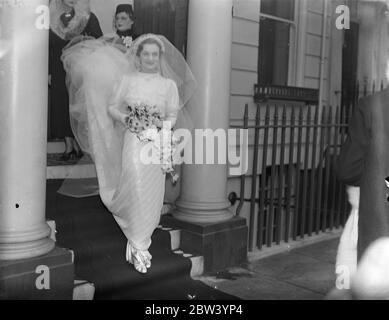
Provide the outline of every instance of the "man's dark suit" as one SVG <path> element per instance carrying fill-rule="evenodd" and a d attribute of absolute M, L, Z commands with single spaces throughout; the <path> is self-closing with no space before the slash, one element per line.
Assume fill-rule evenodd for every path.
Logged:
<path fill-rule="evenodd" d="M 358 229 L 358 260 L 369 244 L 380 237 L 389 236 L 389 203 L 387 199 L 389 191 L 385 183 L 385 178 L 389 176 L 389 89 L 368 97 L 361 99 L 356 109 L 350 122 L 348 138 L 342 147 L 337 166 L 338 179 L 349 185 L 360 186 L 360 199 Z"/>

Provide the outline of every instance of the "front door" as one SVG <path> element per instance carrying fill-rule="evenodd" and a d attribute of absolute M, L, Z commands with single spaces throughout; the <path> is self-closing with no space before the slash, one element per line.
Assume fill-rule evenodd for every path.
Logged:
<path fill-rule="evenodd" d="M 358 48 L 359 26 L 358 22 L 350 22 L 350 29 L 345 29 L 344 40 L 342 55 L 342 95 L 341 99 L 342 113 L 342 117 L 344 115 L 349 115 L 351 109 L 357 101 L 358 97 L 357 86 L 357 78 L 358 56 Z"/>
<path fill-rule="evenodd" d="M 138 34 L 150 33 L 161 34 L 165 36 L 168 40 L 174 44 L 176 48 L 180 50 L 185 57 L 187 38 L 188 0 L 134 0 L 134 8 L 136 19 L 136 30 Z"/>

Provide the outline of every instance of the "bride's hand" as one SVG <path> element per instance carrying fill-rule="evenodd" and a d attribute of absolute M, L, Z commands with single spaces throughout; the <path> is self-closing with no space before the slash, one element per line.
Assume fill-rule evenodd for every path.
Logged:
<path fill-rule="evenodd" d="M 129 122 L 130 118 L 128 115 L 124 115 L 122 118 L 122 122 L 125 127 L 128 127 L 129 126 Z"/>
<path fill-rule="evenodd" d="M 163 120 L 159 119 L 154 119 L 153 122 L 154 125 L 159 128 L 162 128 L 163 124 Z"/>

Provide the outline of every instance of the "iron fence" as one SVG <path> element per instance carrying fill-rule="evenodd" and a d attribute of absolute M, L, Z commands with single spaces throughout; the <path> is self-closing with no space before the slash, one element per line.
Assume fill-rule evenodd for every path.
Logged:
<path fill-rule="evenodd" d="M 384 90 L 385 84 L 383 80 L 379 81 L 372 80 L 371 82 L 368 78 L 365 78 L 363 82 L 358 81 L 349 88 L 345 89 L 341 92 L 341 105 L 343 110 L 341 114 L 349 115 L 353 110 L 354 107 L 357 103 L 360 98 L 370 95 L 374 94 L 377 92 Z M 346 123 L 347 119 L 342 118 L 341 121 Z"/>
<path fill-rule="evenodd" d="M 256 86 L 255 90 L 256 112 L 254 124 L 250 124 L 248 104 L 244 108 L 243 126 L 233 126 L 249 130 L 249 136 L 253 137 L 251 170 L 240 177 L 240 196 L 233 193 L 229 196 L 232 202 L 238 200 L 237 215 L 241 214 L 244 203 L 249 203 L 249 250 L 258 249 L 308 237 L 343 226 L 349 212 L 345 186 L 337 180 L 335 168 L 340 149 L 346 138 L 348 123 L 359 96 L 355 95 L 347 106 L 339 107 L 324 106 L 319 108 L 316 97 L 319 95 L 312 89 L 283 88 Z M 276 103 L 271 105 L 267 99 L 283 100 L 283 96 L 289 100 L 287 104 Z M 248 191 L 245 183 L 251 178 Z M 368 95 L 365 86 L 362 95 Z M 359 84 L 356 87 L 359 93 Z"/>
<path fill-rule="evenodd" d="M 340 121 L 340 109 L 325 107 L 321 110 L 313 105 L 294 107 L 283 106 L 266 104 L 265 106 L 258 105 L 254 125 L 248 125 L 248 105 L 245 106 L 244 124 L 242 128 L 254 131 L 254 138 L 250 198 L 244 199 L 246 181 L 247 175 L 241 175 L 241 189 L 237 211 L 238 216 L 245 201 L 250 202 L 249 245 L 250 252 L 254 247 L 261 249 L 264 244 L 269 247 L 275 244 L 279 244 L 283 241 L 293 240 L 338 227 L 344 223 L 347 203 L 343 185 L 337 181 L 334 169 L 335 159 L 346 136 L 345 130 L 340 130 L 348 125 Z"/>

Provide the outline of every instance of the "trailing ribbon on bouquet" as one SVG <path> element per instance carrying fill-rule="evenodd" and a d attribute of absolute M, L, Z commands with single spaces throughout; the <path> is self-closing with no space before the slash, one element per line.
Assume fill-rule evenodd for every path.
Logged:
<path fill-rule="evenodd" d="M 153 159 L 156 159 L 156 163 L 161 164 L 161 169 L 164 174 L 168 172 L 174 185 L 180 176 L 175 171 L 173 167 L 176 159 L 177 159 L 177 146 L 180 140 L 170 129 L 163 126 L 162 115 L 156 106 L 151 106 L 144 104 L 135 104 L 127 107 L 128 118 L 126 119 L 127 129 L 137 135 L 138 139 L 143 142 L 152 142 Z"/>

